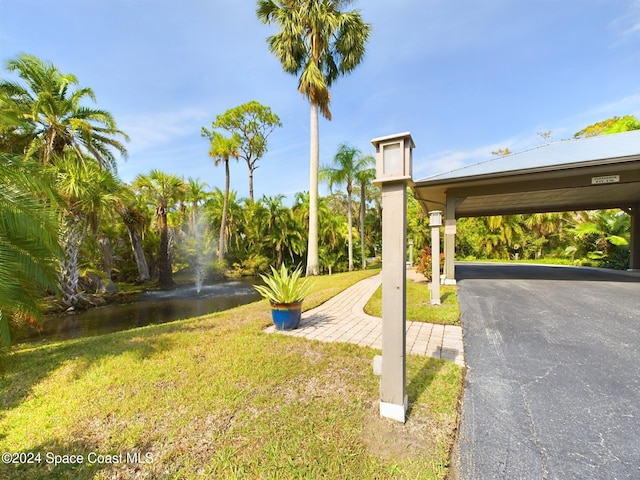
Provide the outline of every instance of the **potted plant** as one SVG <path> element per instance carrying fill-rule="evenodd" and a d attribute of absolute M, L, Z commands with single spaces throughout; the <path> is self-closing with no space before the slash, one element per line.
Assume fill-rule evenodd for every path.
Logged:
<path fill-rule="evenodd" d="M 310 289 L 308 279 L 301 279 L 302 271 L 300 266 L 291 273 L 283 263 L 279 271 L 271 266 L 272 273 L 267 275 L 259 275 L 266 285 L 257 285 L 253 287 L 265 298 L 269 300 L 272 308 L 272 317 L 276 330 L 289 330 L 297 328 L 299 324 L 301 316 L 303 299 L 308 293 Z"/>

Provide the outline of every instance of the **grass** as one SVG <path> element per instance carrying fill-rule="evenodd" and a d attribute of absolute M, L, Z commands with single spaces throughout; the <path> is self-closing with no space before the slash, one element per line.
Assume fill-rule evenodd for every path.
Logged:
<path fill-rule="evenodd" d="M 380 418 L 378 411 L 379 379 L 372 374 L 371 360 L 377 351 L 348 344 L 315 342 L 289 336 L 263 333 L 263 327 L 271 323 L 269 305 L 265 300 L 208 316 L 84 339 L 55 343 L 18 346 L 6 359 L 4 376 L 0 377 L 0 452 L 11 452 L 36 461 L 30 464 L 0 464 L 0 478 L 25 479 L 107 479 L 314 478 L 443 479 L 447 472 L 448 458 L 456 428 L 462 373 L 456 364 L 432 358 L 411 356 L 407 360 L 407 390 L 410 402 L 409 421 L 403 425 Z M 305 308 L 312 308 L 373 271 L 313 278 L 313 290 L 305 302 Z M 82 457 L 84 463 L 69 463 Z"/>
<path fill-rule="evenodd" d="M 460 325 L 459 318 L 459 310 L 456 293 L 456 286 L 441 286 L 441 305 L 435 306 L 430 304 L 430 292 L 426 282 L 414 282 L 407 279 L 406 319 L 412 321 L 451 325 Z M 381 317 L 382 315 L 382 288 L 378 288 L 365 307 L 365 312 L 371 315 Z"/>

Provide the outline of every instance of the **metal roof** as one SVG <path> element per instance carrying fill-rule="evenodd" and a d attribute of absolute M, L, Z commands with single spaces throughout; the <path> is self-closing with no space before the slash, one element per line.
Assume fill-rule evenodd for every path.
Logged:
<path fill-rule="evenodd" d="M 447 172 L 427 177 L 417 181 L 416 184 L 433 184 L 472 177 L 481 177 L 520 173 L 522 174 L 535 172 L 578 167 L 594 163 L 602 164 L 611 161 L 619 161 L 624 158 L 637 159 L 640 155 L 640 130 L 622 133 L 556 142 L 544 145 L 525 151 L 495 158 Z"/>
<path fill-rule="evenodd" d="M 416 181 L 413 188 L 415 196 L 427 211 L 448 209 L 456 218 L 474 216 L 599 209 L 604 208 L 640 208 L 640 130 L 616 134 L 553 143 L 519 153 L 501 157 Z"/>

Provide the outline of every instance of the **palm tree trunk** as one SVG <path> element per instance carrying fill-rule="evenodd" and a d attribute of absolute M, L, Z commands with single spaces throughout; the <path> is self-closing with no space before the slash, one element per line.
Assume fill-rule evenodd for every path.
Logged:
<path fill-rule="evenodd" d="M 105 277 L 109 280 L 111 280 L 112 270 L 113 250 L 113 246 L 111 240 L 106 236 L 101 236 L 98 240 L 102 253 L 103 257 L 103 266 Z"/>
<path fill-rule="evenodd" d="M 132 214 L 131 210 L 123 205 L 117 206 L 118 213 L 121 217 L 129 235 L 132 250 L 137 267 L 140 282 L 144 282 L 150 279 L 150 275 L 148 266 L 137 230 L 138 224 Z"/>
<path fill-rule="evenodd" d="M 347 196 L 348 216 L 348 270 L 353 272 L 353 238 L 352 225 L 353 221 L 352 216 L 352 209 L 351 192 L 349 191 Z"/>
<path fill-rule="evenodd" d="M 318 233 L 318 183 L 319 161 L 319 135 L 318 112 L 318 106 L 311 102 L 310 123 L 310 180 L 309 195 L 310 199 L 309 212 L 309 231 L 306 276 L 319 275 Z"/>
<path fill-rule="evenodd" d="M 160 228 L 160 247 L 159 270 L 159 283 L 161 287 L 169 287 L 173 286 L 172 271 L 171 258 L 169 252 L 169 237 L 166 207 L 162 206 L 159 206 L 157 211 L 159 228 Z"/>
<path fill-rule="evenodd" d="M 73 307 L 77 305 L 79 298 L 78 286 L 79 274 L 79 269 L 78 260 L 80 247 L 83 237 L 83 231 L 81 219 L 77 217 L 69 217 L 65 218 L 63 226 L 61 230 L 61 241 L 65 254 L 60 266 L 59 277 L 59 286 L 62 296 L 62 300 L 65 305 L 69 307 Z"/>
<path fill-rule="evenodd" d="M 365 207 L 366 209 L 365 200 L 365 184 L 361 182 L 360 189 L 361 189 L 360 196 L 360 225 L 361 249 L 362 265 L 362 269 L 365 270 L 366 268 L 365 240 Z"/>
<path fill-rule="evenodd" d="M 224 160 L 225 164 L 225 173 L 226 177 L 225 182 L 225 188 L 221 224 L 219 238 L 218 258 L 219 262 L 224 262 L 224 254 L 226 250 L 226 240 L 225 236 L 227 223 L 227 215 L 229 194 L 230 186 L 230 182 L 229 159 L 227 158 Z"/>
<path fill-rule="evenodd" d="M 140 282 L 144 282 L 150 279 L 149 269 L 139 236 L 135 226 L 128 224 L 126 226 L 128 231 L 133 253 L 136 263 Z"/>

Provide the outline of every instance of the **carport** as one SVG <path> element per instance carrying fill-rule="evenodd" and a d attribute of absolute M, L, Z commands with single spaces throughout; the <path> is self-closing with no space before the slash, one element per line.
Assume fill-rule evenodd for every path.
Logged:
<path fill-rule="evenodd" d="M 465 217 L 620 208 L 631 216 L 630 270 L 640 270 L 640 130 L 623 133 L 556 142 L 522 152 L 500 157 L 416 181 L 414 187 L 415 196 L 426 211 L 439 210 L 444 212 L 444 225 L 445 283 L 456 283 L 454 270 L 456 219 Z"/>

